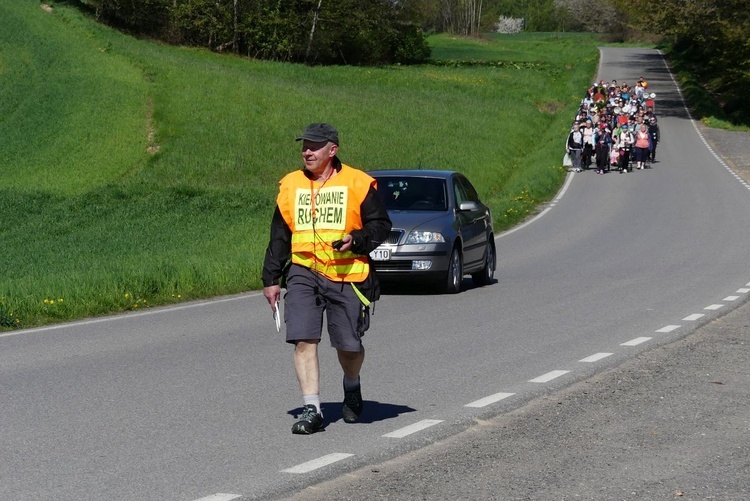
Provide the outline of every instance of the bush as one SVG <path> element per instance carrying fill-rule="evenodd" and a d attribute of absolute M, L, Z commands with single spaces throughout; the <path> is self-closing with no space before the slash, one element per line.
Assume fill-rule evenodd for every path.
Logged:
<path fill-rule="evenodd" d="M 431 52 L 429 45 L 427 43 L 422 30 L 415 26 L 411 25 L 403 26 L 400 35 L 395 42 L 394 58 L 394 62 L 405 64 L 411 64 L 420 63 L 430 58 Z"/>

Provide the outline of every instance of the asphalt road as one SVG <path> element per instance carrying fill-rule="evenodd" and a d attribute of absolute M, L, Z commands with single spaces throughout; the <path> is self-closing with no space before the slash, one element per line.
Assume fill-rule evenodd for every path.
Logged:
<path fill-rule="evenodd" d="M 519 408 L 476 423 L 464 432 L 395 459 L 364 467 L 329 481 L 316 484 L 283 499 L 310 501 L 328 499 L 364 500 L 369 499 L 409 500 L 420 499 L 566 500 L 626 500 L 709 499 L 738 501 L 750 499 L 750 308 L 747 302 L 750 282 L 711 307 L 726 312 L 740 301 L 745 304 L 688 332 L 675 341 L 641 353 L 617 366 L 593 375 L 562 390 L 535 398 Z M 708 129 L 696 123 L 704 146 L 721 158 L 719 163 L 746 188 L 750 189 L 750 134 Z M 680 319 L 692 323 L 701 312 Z M 617 307 L 607 299 L 602 307 Z M 612 78 L 604 71 L 598 78 Z M 644 337 L 658 335 L 662 333 L 646 333 Z"/>
<path fill-rule="evenodd" d="M 288 432 L 300 404 L 288 349 L 275 331 L 269 309 L 258 293 L 0 336 L 0 418 L 3 424 L 0 457 L 0 500 L 166 499 L 171 500 L 270 498 L 294 495 L 332 499 L 453 499 L 664 499 L 677 493 L 741 500 L 747 489 L 747 383 L 747 315 L 716 336 L 729 344 L 706 351 L 691 335 L 735 318 L 741 311 L 721 316 L 747 300 L 750 188 L 709 150 L 689 117 L 661 57 L 655 51 L 607 49 L 602 54 L 601 78 L 628 81 L 646 75 L 657 98 L 663 140 L 655 168 L 626 174 L 575 174 L 538 219 L 498 238 L 498 283 L 478 290 L 469 283 L 460 295 L 388 294 L 378 304 L 366 342 L 368 353 L 362 378 L 367 410 L 361 423 L 345 425 L 340 415 L 341 379 L 332 350 L 322 350 L 324 432 L 305 438 Z M 701 478 L 722 484 L 700 492 Z M 724 412 L 716 418 L 708 411 L 723 406 Z M 669 353 L 684 344 L 678 360 Z M 688 367 L 676 362 L 698 356 Z"/>
<path fill-rule="evenodd" d="M 702 500 L 743 501 L 750 498 L 750 305 L 746 304 L 685 338 L 650 351 L 553 394 L 540 397 L 522 407 L 488 420 L 480 420 L 465 432 L 390 461 L 373 464 L 283 499 L 312 501 L 323 500 L 453 500 L 460 499 L 493 500 Z"/>

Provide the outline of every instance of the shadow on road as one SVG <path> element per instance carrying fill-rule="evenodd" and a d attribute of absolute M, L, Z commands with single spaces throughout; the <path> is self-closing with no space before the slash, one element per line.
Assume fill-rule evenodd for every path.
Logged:
<path fill-rule="evenodd" d="M 357 423 L 366 424 L 395 418 L 402 414 L 413 412 L 417 410 L 408 406 L 383 403 L 375 401 L 365 400 L 363 413 Z M 342 412 L 342 401 L 335 402 L 325 402 L 321 403 L 321 408 L 326 425 L 343 419 Z M 296 419 L 303 413 L 303 407 L 298 407 L 287 412 Z"/>

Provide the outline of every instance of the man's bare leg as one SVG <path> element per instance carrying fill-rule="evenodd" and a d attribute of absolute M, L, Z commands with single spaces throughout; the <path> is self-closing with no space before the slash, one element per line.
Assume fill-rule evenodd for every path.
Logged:
<path fill-rule="evenodd" d="M 301 419 L 292 426 L 292 434 L 311 434 L 323 429 L 323 416 L 320 408 L 319 381 L 318 340 L 298 341 L 295 346 L 294 357 L 295 369 L 305 404 Z"/>
<path fill-rule="evenodd" d="M 319 395 L 320 391 L 319 380 L 319 361 L 317 352 L 319 341 L 315 340 L 313 341 L 298 341 L 295 346 L 294 357 L 294 364 L 297 377 L 300 387 L 303 396 L 308 395 Z"/>
<path fill-rule="evenodd" d="M 356 380 L 359 376 L 361 368 L 362 367 L 365 355 L 364 347 L 363 346 L 360 352 L 353 352 L 337 350 L 338 355 L 338 359 L 346 377 L 351 380 Z"/>

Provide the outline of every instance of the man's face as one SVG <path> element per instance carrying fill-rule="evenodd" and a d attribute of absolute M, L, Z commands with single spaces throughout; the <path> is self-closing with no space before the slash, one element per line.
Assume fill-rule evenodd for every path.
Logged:
<path fill-rule="evenodd" d="M 331 160 L 336 154 L 338 149 L 337 145 L 329 141 L 321 142 L 316 142 L 304 139 L 302 147 L 302 157 L 305 164 L 305 168 L 313 174 L 322 175 Z"/>

